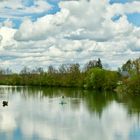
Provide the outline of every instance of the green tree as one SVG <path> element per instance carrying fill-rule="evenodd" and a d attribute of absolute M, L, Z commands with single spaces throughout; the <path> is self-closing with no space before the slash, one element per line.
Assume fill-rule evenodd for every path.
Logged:
<path fill-rule="evenodd" d="M 68 73 L 68 65 L 67 64 L 63 64 L 59 66 L 59 70 L 58 70 L 60 74 L 64 74 Z"/>
<path fill-rule="evenodd" d="M 104 89 L 105 77 L 105 70 L 98 68 L 92 68 L 94 69 L 90 69 L 87 74 L 86 80 L 86 84 L 88 88 L 92 88 L 96 90 L 103 90 Z"/>
<path fill-rule="evenodd" d="M 85 71 L 87 71 L 93 68 L 101 68 L 102 70 L 102 63 L 99 57 L 98 60 L 90 60 L 86 65 L 85 63 L 84 70 Z"/>
<path fill-rule="evenodd" d="M 100 59 L 101 58 L 98 58 L 97 65 L 97 67 L 102 69 L 103 65 L 102 67 L 102 63 Z"/>
<path fill-rule="evenodd" d="M 107 70 L 106 72 L 105 70 L 105 81 L 104 86 L 105 90 L 111 90 L 111 91 L 115 89 L 116 89 L 118 81 L 119 81 L 119 73 L 115 71 L 111 71 Z"/>
<path fill-rule="evenodd" d="M 51 65 L 49 65 L 48 68 L 48 73 L 50 74 L 57 73 L 57 70 Z"/>

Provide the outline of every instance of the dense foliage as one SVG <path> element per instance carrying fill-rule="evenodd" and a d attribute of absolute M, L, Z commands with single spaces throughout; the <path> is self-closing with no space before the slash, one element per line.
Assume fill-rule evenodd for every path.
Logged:
<path fill-rule="evenodd" d="M 133 60 L 129 60 L 121 67 L 120 71 L 123 72 L 121 71 L 125 71 L 129 74 L 122 76 L 122 86 L 123 92 L 131 93 L 134 94 L 132 93 L 136 93 L 140 94 L 140 58 Z"/>
<path fill-rule="evenodd" d="M 10 71 L 9 70 L 1 72 L 0 75 L 0 84 L 5 85 L 22 85 L 41 86 L 45 86 L 70 87 L 75 87 L 88 88 L 98 90 L 113 90 L 116 88 L 118 80 L 118 72 L 112 71 L 107 70 L 103 69 L 102 63 L 100 59 L 96 60 L 89 61 L 84 67 L 82 71 L 80 68 L 80 65 L 78 64 L 63 64 L 57 69 L 55 69 L 52 65 L 48 67 L 48 69 L 46 73 L 42 68 L 38 68 L 34 70 L 31 70 L 28 68 L 27 67 L 23 68 L 19 74 L 7 73 Z"/>
<path fill-rule="evenodd" d="M 140 58 L 139 58 L 135 60 L 129 60 L 124 64 L 119 69 L 118 73 L 117 71 L 105 70 L 102 65 L 102 63 L 100 59 L 96 60 L 92 60 L 90 61 L 81 69 L 79 64 L 64 64 L 60 65 L 57 69 L 55 68 L 51 65 L 49 66 L 47 71 L 44 71 L 43 68 L 37 68 L 33 70 L 28 69 L 30 68 L 25 67 L 19 72 L 21 73 L 13 73 L 8 69 L 4 70 L 0 70 L 0 84 L 3 85 L 21 85 L 40 86 L 44 86 L 53 87 L 51 86 L 60 87 L 78 87 L 82 88 L 91 89 L 102 91 L 106 91 L 108 90 L 129 93 L 140 93 Z"/>

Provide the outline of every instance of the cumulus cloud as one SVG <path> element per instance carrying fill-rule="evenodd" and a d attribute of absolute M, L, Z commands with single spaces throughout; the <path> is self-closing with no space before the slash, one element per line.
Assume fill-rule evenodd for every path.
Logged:
<path fill-rule="evenodd" d="M 116 3 L 108 7 L 108 12 L 109 16 L 111 16 L 121 14 L 122 15 L 132 13 L 140 13 L 140 7 L 139 9 L 140 5 L 140 1 L 132 1 L 134 2 L 124 4 Z"/>
<path fill-rule="evenodd" d="M 3 49 L 7 46 L 12 46 L 10 45 L 14 43 L 14 46 L 16 42 L 13 37 L 16 31 L 17 30 L 7 27 L 3 27 L 0 29 L 0 34 L 1 38 L 0 42 L 1 41 L 0 49 Z"/>
<path fill-rule="evenodd" d="M 11 28 L 13 27 L 13 22 L 10 20 L 8 19 L 3 22 L 3 26 Z"/>
<path fill-rule="evenodd" d="M 0 17 L 3 18 L 18 18 L 16 19 L 22 18 L 28 16 L 30 17 L 32 13 L 33 14 L 37 14 L 41 13 L 46 12 L 52 8 L 52 6 L 44 0 L 34 0 L 32 5 L 28 6 L 27 6 L 24 4 L 24 0 L 2 0 L 4 1 L 0 1 L 0 13 L 1 13 Z"/>
<path fill-rule="evenodd" d="M 32 67 L 39 66 L 45 67 L 51 64 L 58 65 L 62 63 L 71 63 L 78 62 L 82 65 L 91 59 L 101 58 L 104 63 L 108 63 L 112 68 L 116 68 L 127 60 L 127 59 L 139 57 L 140 55 L 140 44 L 139 40 L 140 36 L 140 27 L 135 27 L 134 25 L 130 24 L 127 18 L 126 13 L 139 12 L 138 6 L 140 2 L 136 1 L 131 3 L 121 4 L 109 4 L 108 0 L 91 0 L 89 1 L 83 0 L 79 1 L 62 1 L 58 4 L 61 10 L 55 14 L 51 15 L 46 15 L 37 19 L 37 21 L 31 21 L 28 17 L 24 20 L 19 29 L 13 31 L 13 29 L 7 29 L 7 33 L 1 32 L 0 33 L 2 37 L 1 46 L 5 55 L 7 51 L 12 51 L 8 60 L 8 56 L 5 61 L 1 61 L 2 64 L 6 63 L 8 65 L 15 67 L 23 67 L 24 65 L 28 65 Z M 112 19 L 112 17 L 117 14 L 121 14 L 120 18 L 114 22 Z"/>
<path fill-rule="evenodd" d="M 91 1 L 89 2 L 85 0 L 83 0 L 81 1 L 60 2 L 61 11 L 59 12 L 55 15 L 48 15 L 44 17 L 40 18 L 35 22 L 33 22 L 29 20 L 25 20 L 22 24 L 20 28 L 15 35 L 15 39 L 19 41 L 20 39 L 21 41 L 28 40 L 36 40 L 45 39 L 50 36 L 53 36 L 61 38 L 65 38 L 75 40 L 81 40 L 88 39 L 100 41 L 106 41 L 122 34 L 132 33 L 133 27 L 128 21 L 126 16 L 122 13 L 120 14 L 123 14 L 117 22 L 113 22 L 111 19 L 117 12 L 117 11 L 114 13 L 113 12 L 115 6 L 115 8 L 119 5 L 113 5 L 113 6 L 109 5 L 108 1 L 107 0 L 101 1 L 102 0 L 96 1 Z M 124 8 L 127 5 L 123 6 L 120 6 Z M 122 11 L 121 10 L 121 8 L 117 8 L 120 9 L 118 11 Z M 112 16 L 110 13 L 113 13 Z M 129 7 L 131 6 L 129 3 Z M 136 7 L 135 10 L 137 9 Z"/>
<path fill-rule="evenodd" d="M 59 33 L 60 33 L 62 28 L 63 28 L 63 24 L 66 22 L 68 14 L 68 11 L 66 10 L 61 10 L 61 11 L 54 15 L 48 15 L 44 17 L 40 18 L 35 22 L 30 21 L 32 20 L 27 19 L 22 23 L 19 29 L 16 33 L 15 35 L 15 39 L 19 41 L 38 40 L 42 40 L 47 39 L 47 37 L 51 36 L 54 36 Z"/>

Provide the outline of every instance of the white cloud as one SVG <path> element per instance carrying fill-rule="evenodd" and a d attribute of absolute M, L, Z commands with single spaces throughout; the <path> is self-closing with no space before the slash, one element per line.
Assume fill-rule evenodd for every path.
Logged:
<path fill-rule="evenodd" d="M 117 3 L 116 3 L 112 5 L 107 8 L 109 16 L 114 16 L 116 13 L 116 15 L 119 14 L 123 14 L 121 15 L 132 13 L 140 13 L 140 7 L 139 9 L 140 5 L 140 1 L 134 1 L 130 3 L 129 2 L 125 4 Z"/>
<path fill-rule="evenodd" d="M 59 4 L 61 11 L 53 15 L 47 15 L 38 19 L 37 21 L 33 22 L 29 19 L 25 19 L 18 30 L 6 29 L 7 33 L 3 31 L 3 28 L 1 28 L 0 33 L 2 39 L 1 44 L 1 48 L 4 48 L 2 53 L 9 56 L 14 59 L 8 59 L 0 61 L 0 63 L 4 65 L 5 63 L 10 66 L 15 68 L 19 68 L 25 65 L 33 67 L 37 66 L 41 66 L 45 67 L 50 64 L 58 65 L 62 63 L 68 63 L 79 62 L 81 65 L 91 59 L 96 59 L 100 57 L 104 63 L 109 63 L 110 67 L 116 68 L 126 61 L 127 59 L 139 57 L 140 55 L 140 44 L 139 40 L 140 36 L 140 27 L 136 27 L 128 22 L 127 18 L 125 13 L 135 12 L 139 10 L 135 4 L 140 4 L 140 2 L 136 2 L 124 4 L 116 4 L 110 5 L 107 0 L 93 0 L 89 1 L 83 0 L 81 1 L 61 1 Z M 116 22 L 112 21 L 112 17 L 117 14 L 121 14 L 121 16 Z M 11 51 L 11 54 L 7 53 L 7 52 Z M 132 3 L 133 7 L 130 7 Z"/>
<path fill-rule="evenodd" d="M 13 22 L 10 20 L 8 19 L 4 21 L 2 26 L 8 27 L 11 28 L 13 27 Z"/>
<path fill-rule="evenodd" d="M 11 113 L 6 112 L 2 112 L 0 115 L 1 120 L 0 123 L 0 131 L 3 132 L 3 131 L 6 132 L 13 131 L 16 127 L 16 122 L 14 117 L 15 117 L 13 113 L 12 115 L 13 111 L 12 113 L 10 112 Z"/>
<path fill-rule="evenodd" d="M 62 28 L 63 28 L 63 24 L 66 22 L 68 14 L 68 11 L 66 10 L 61 10 L 61 12 L 56 13 L 58 14 L 52 15 L 48 15 L 44 17 L 40 18 L 35 22 L 30 21 L 32 20 L 27 19 L 22 23 L 19 29 L 16 33 L 15 35 L 15 39 L 19 41 L 38 40 L 42 40 L 46 39 L 50 36 L 56 36 L 54 35 L 60 33 Z"/>
<path fill-rule="evenodd" d="M 0 17 L 5 18 L 18 18 L 16 19 L 23 18 L 25 16 L 29 16 L 29 18 L 31 14 L 36 14 L 46 12 L 52 8 L 52 6 L 50 4 L 43 0 L 35 0 L 33 5 L 29 6 L 29 7 L 24 5 L 23 2 L 23 0 L 2 0 L 4 1 L 0 1 L 0 13 L 1 13 Z"/>
<path fill-rule="evenodd" d="M 16 30 L 8 27 L 3 27 L 1 28 L 0 29 L 0 34 L 1 38 L 0 42 L 1 44 L 0 45 L 0 49 L 5 49 L 3 48 L 8 47 L 12 45 L 15 46 L 16 44 L 16 42 L 13 37 L 14 37 L 15 31 L 16 33 Z"/>

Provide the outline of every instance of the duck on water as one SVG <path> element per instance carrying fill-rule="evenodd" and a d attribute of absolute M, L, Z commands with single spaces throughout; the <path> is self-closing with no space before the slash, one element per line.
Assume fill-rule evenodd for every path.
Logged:
<path fill-rule="evenodd" d="M 8 101 L 2 101 L 3 107 L 8 106 Z"/>
<path fill-rule="evenodd" d="M 67 103 L 64 101 L 64 96 L 61 97 L 62 99 L 60 103 L 62 105 Z"/>

